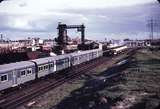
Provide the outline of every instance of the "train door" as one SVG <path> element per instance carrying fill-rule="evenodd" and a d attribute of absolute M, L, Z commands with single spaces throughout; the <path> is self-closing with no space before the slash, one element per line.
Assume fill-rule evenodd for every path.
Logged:
<path fill-rule="evenodd" d="M 17 74 L 16 70 L 13 70 L 12 75 L 13 73 L 13 81 L 12 86 L 14 86 L 12 87 L 17 86 Z"/>
<path fill-rule="evenodd" d="M 56 61 L 55 59 L 53 65 L 54 63 L 54 72 L 56 72 L 57 71 L 56 66 Z"/>

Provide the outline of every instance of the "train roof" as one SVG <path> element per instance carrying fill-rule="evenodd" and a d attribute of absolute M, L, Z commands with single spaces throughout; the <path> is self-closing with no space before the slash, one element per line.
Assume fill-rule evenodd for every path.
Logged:
<path fill-rule="evenodd" d="M 60 55 L 47 57 L 43 58 L 37 59 L 32 60 L 32 61 L 37 63 L 38 64 L 42 64 L 50 62 L 56 60 L 62 59 L 67 57 L 67 58 L 71 56 L 76 56 L 88 53 L 96 51 L 99 51 L 99 49 L 95 49 L 91 50 L 87 50 L 85 51 L 72 53 Z"/>
<path fill-rule="evenodd" d="M 44 57 L 46 58 L 42 58 L 31 60 L 32 62 L 36 62 L 38 64 L 48 63 L 49 62 L 48 57 Z"/>
<path fill-rule="evenodd" d="M 127 46 L 123 46 L 119 47 L 112 49 L 115 50 L 117 52 L 122 50 L 127 49 Z"/>
<path fill-rule="evenodd" d="M 0 65 L 0 75 L 2 73 L 16 69 L 19 69 L 29 67 L 34 65 L 34 63 L 32 62 L 26 61 L 22 61 L 20 62 L 19 62 L 7 64 Z"/>
<path fill-rule="evenodd" d="M 76 56 L 80 55 L 92 52 L 99 51 L 101 50 L 99 49 L 94 49 L 92 50 L 88 50 L 79 52 L 73 53 L 69 54 L 71 55 L 74 56 L 78 55 Z"/>
<path fill-rule="evenodd" d="M 67 54 L 63 55 L 53 56 L 43 58 L 35 59 L 31 61 L 38 63 L 36 64 L 42 64 L 50 62 L 56 60 L 62 59 L 70 56 L 69 54 Z"/>

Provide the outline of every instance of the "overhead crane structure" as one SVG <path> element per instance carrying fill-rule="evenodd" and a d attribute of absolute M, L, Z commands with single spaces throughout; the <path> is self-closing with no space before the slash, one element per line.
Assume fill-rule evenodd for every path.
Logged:
<path fill-rule="evenodd" d="M 68 41 L 67 30 L 68 29 L 77 29 L 78 32 L 81 32 L 81 44 L 84 45 L 85 35 L 85 28 L 84 24 L 80 25 L 68 25 L 60 23 L 59 23 L 57 28 L 58 30 L 58 35 L 57 42 L 60 46 L 64 48 L 66 45 Z"/>

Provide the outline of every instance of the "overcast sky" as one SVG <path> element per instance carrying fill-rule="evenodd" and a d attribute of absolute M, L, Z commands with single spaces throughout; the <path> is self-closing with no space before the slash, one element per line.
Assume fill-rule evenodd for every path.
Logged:
<path fill-rule="evenodd" d="M 160 6 L 156 0 L 6 0 L 0 3 L 0 33 L 4 34 L 4 36 L 12 40 L 17 39 L 21 39 L 31 37 L 50 38 L 57 37 L 57 31 L 56 29 L 58 22 L 69 24 L 80 24 L 84 23 L 86 27 L 86 37 L 90 39 L 97 39 L 102 40 L 105 38 L 111 39 L 112 38 L 117 39 L 130 38 L 134 39 L 138 38 L 142 39 L 143 38 L 148 38 L 149 33 L 147 31 L 146 25 L 147 21 L 151 18 L 158 18 L 160 11 Z M 71 30 L 68 35 L 74 37 L 81 35 L 75 31 L 77 30 Z"/>

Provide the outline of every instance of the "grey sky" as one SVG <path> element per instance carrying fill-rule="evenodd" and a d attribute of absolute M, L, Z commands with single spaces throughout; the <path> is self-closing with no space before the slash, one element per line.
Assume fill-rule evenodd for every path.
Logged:
<path fill-rule="evenodd" d="M 98 0 L 41 0 L 8 0 L 0 3 L 0 33 L 3 33 L 7 37 L 11 39 L 21 39 L 29 37 L 51 38 L 57 36 L 57 32 L 56 28 L 59 21 L 68 24 L 80 24 L 84 23 L 86 27 L 86 36 L 91 39 L 99 39 L 101 40 L 105 38 L 116 38 L 120 39 L 125 38 L 148 38 L 148 34 L 146 26 L 147 20 L 151 18 L 159 18 L 160 6 L 156 0 Z M 74 30 L 71 32 L 69 32 L 69 35 L 74 36 L 80 35 Z"/>

